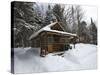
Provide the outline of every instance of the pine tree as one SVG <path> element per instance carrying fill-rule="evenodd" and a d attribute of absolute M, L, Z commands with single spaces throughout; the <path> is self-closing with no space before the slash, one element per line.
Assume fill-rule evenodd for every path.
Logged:
<path fill-rule="evenodd" d="M 80 35 L 79 33 L 80 38 L 79 36 L 80 42 L 82 42 L 89 43 L 90 41 L 90 37 L 89 32 L 87 28 L 87 23 L 84 21 L 83 20 L 80 24 Z"/>
<path fill-rule="evenodd" d="M 72 19 L 72 33 L 76 33 L 77 35 L 78 26 L 76 22 L 76 16 L 75 12 L 76 14 L 75 9 L 72 5 L 71 11 Z"/>
<path fill-rule="evenodd" d="M 35 29 L 34 23 L 36 22 L 36 18 L 33 7 L 35 4 L 36 3 L 28 2 L 14 2 L 14 8 L 13 6 L 14 10 L 14 26 L 15 40 L 15 47 L 20 47 L 18 46 L 25 47 L 30 45 L 30 41 L 28 40 L 30 36 L 34 31 Z"/>
<path fill-rule="evenodd" d="M 53 9 L 53 13 L 56 17 L 57 21 L 61 23 L 62 26 L 65 31 L 69 32 L 69 29 L 66 21 L 66 17 L 64 15 L 64 7 L 61 7 L 61 5 L 57 4 L 55 5 L 54 5 Z"/>
<path fill-rule="evenodd" d="M 53 12 L 50 5 L 48 5 L 48 8 L 46 12 L 45 23 L 45 25 L 47 25 L 51 23 L 51 21 L 54 21 L 56 19 L 54 14 L 53 13 Z"/>
<path fill-rule="evenodd" d="M 44 11 L 40 9 L 44 9 L 42 7 L 37 4 L 35 4 L 34 10 L 36 18 L 35 16 L 35 18 L 36 20 L 34 24 L 35 28 L 35 31 L 37 31 L 43 27 L 44 23 L 44 16 L 42 12 Z"/>
<path fill-rule="evenodd" d="M 96 44 L 97 44 L 97 29 L 96 25 L 93 21 L 91 17 L 91 23 L 89 28 L 91 36 L 91 43 Z"/>
<path fill-rule="evenodd" d="M 75 6 L 75 12 L 76 16 L 75 14 L 76 23 L 78 28 L 77 29 L 77 34 L 79 37 L 79 42 L 80 40 L 81 31 L 82 25 L 82 20 L 84 16 L 84 14 L 82 8 L 78 5 L 79 6 Z"/>

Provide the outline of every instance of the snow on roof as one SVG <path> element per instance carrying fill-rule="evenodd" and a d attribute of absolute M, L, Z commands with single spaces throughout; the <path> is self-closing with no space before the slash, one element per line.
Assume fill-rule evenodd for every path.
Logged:
<path fill-rule="evenodd" d="M 42 28 L 37 32 L 31 35 L 29 39 L 30 40 L 35 37 L 40 33 L 44 31 L 46 31 L 58 33 L 62 34 L 67 35 L 77 36 L 78 35 L 66 32 L 56 30 L 52 30 L 51 27 L 52 26 L 56 24 L 57 23 L 59 22 L 55 22 L 53 23 L 52 23 Z"/>

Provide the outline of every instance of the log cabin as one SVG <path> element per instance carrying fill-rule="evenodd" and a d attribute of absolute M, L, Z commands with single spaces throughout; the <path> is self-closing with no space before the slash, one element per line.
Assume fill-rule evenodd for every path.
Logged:
<path fill-rule="evenodd" d="M 74 42 L 72 40 L 74 39 L 75 42 L 75 39 L 77 36 L 78 35 L 66 32 L 65 31 L 61 25 L 61 23 L 59 22 L 55 22 L 53 23 L 52 23 L 48 25 L 46 25 L 46 26 L 42 28 L 38 31 L 30 36 L 29 41 L 30 39 L 32 43 L 32 47 L 40 47 L 41 52 L 45 50 L 46 52 L 50 53 L 59 51 L 63 51 L 65 43 L 66 44 Z"/>

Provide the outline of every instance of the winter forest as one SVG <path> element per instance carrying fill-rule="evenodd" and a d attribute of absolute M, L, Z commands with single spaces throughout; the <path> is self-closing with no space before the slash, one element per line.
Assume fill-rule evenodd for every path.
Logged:
<path fill-rule="evenodd" d="M 84 43 L 93 44 L 97 45 L 97 24 L 95 20 L 93 19 L 95 18 L 90 17 L 90 21 L 85 21 L 83 18 L 88 16 L 85 16 L 85 12 L 80 5 L 75 5 L 55 4 L 51 3 L 53 4 L 42 3 L 28 2 L 15 2 L 14 5 L 15 6 L 11 9 L 14 9 L 14 28 L 13 26 L 14 35 L 15 39 L 14 37 L 14 47 L 30 47 L 31 45 L 31 40 L 30 42 L 29 38 L 32 34 L 36 32 L 45 26 L 49 24 L 53 21 L 57 21 L 62 23 L 62 27 L 64 28 L 66 32 L 74 33 L 78 35 L 79 39 L 79 43 Z"/>
<path fill-rule="evenodd" d="M 52 72 L 56 71 L 56 72 L 60 71 L 77 70 L 96 69 L 97 69 L 97 26 L 97 14 L 95 8 L 91 6 L 73 5 L 66 4 L 46 3 L 26 2 L 21 2 L 15 1 L 11 3 L 11 35 L 13 35 L 11 38 L 12 45 L 11 52 L 11 72 L 14 73 L 27 73 L 46 72 Z M 30 41 L 30 37 L 32 36 L 32 38 Z"/>

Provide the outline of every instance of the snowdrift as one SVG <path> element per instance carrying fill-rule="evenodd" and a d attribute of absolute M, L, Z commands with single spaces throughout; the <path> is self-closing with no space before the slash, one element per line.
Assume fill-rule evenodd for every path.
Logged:
<path fill-rule="evenodd" d="M 63 52 L 65 54 L 61 55 L 57 55 L 56 53 L 51 53 L 49 54 L 45 57 L 44 58 L 39 56 L 40 51 L 39 49 L 41 48 L 15 48 L 14 51 L 15 54 L 14 59 L 15 59 L 14 62 L 14 67 L 15 65 L 14 69 L 15 73 L 27 73 L 40 72 L 44 72 L 59 71 L 75 70 L 91 69 L 96 69 L 97 67 L 97 47 L 96 45 L 88 44 L 84 44 L 80 43 L 82 44 L 77 44 L 75 49 L 73 48 L 67 51 Z"/>

